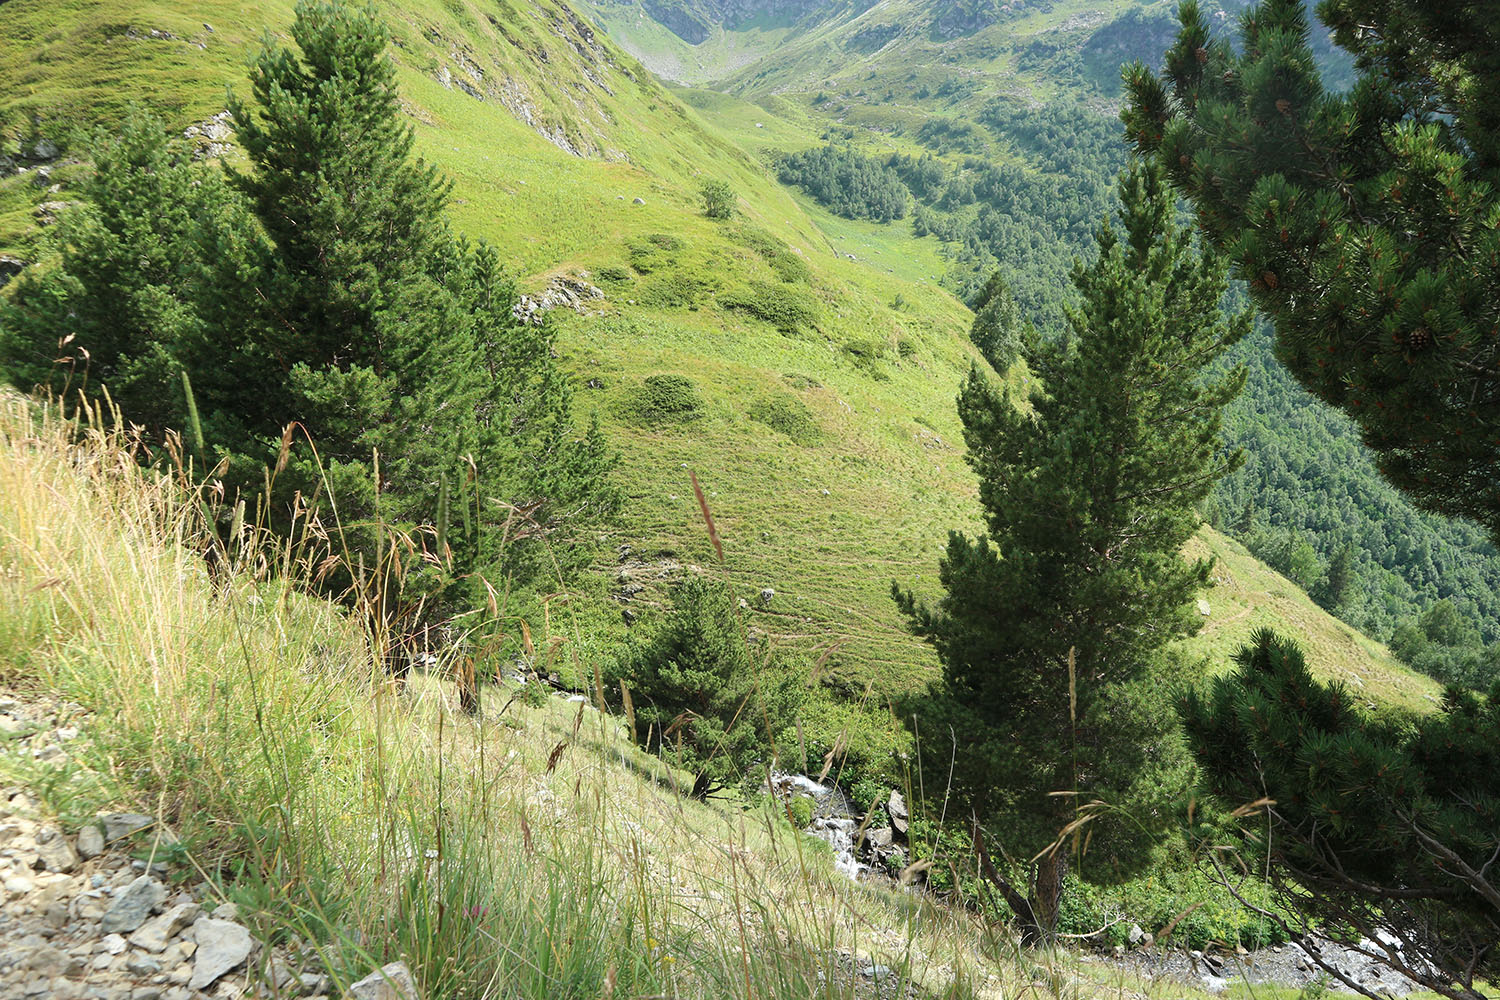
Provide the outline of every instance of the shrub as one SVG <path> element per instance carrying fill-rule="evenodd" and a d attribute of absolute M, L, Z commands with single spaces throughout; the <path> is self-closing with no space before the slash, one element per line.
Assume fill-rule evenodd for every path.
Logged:
<path fill-rule="evenodd" d="M 695 774 L 693 795 L 701 799 L 720 787 L 752 783 L 773 752 L 770 737 L 793 719 L 804 695 L 801 679 L 772 659 L 757 663 L 747 642 L 730 588 L 720 581 L 692 578 L 680 585 L 673 596 L 672 609 L 647 641 L 629 646 L 621 659 L 624 674 L 632 684 L 639 743 Z"/>
<path fill-rule="evenodd" d="M 864 338 L 845 343 L 843 350 L 856 367 L 872 377 L 881 380 L 889 378 L 888 372 L 878 363 L 887 354 L 888 346 L 885 341 L 872 338 Z"/>
<path fill-rule="evenodd" d="M 695 384 L 685 376 L 673 374 L 660 374 L 646 377 L 640 387 L 632 392 L 626 407 L 627 415 L 640 423 L 651 424 L 686 421 L 698 416 L 702 407 L 702 400 Z"/>
<path fill-rule="evenodd" d="M 631 280 L 631 275 L 629 269 L 620 265 L 606 265 L 598 269 L 597 276 L 601 281 L 610 282 L 623 282 Z"/>
<path fill-rule="evenodd" d="M 759 255 L 766 261 L 778 278 L 787 283 L 808 283 L 812 274 L 805 260 L 786 244 L 769 233 L 756 227 L 742 226 L 733 234 L 736 240 Z"/>
<path fill-rule="evenodd" d="M 675 270 L 670 273 L 654 275 L 640 288 L 637 298 L 640 305 L 651 308 L 691 308 L 704 298 L 713 285 L 706 277 L 680 270 Z"/>
<path fill-rule="evenodd" d="M 783 333 L 794 334 L 816 325 L 818 313 L 815 303 L 805 294 L 786 287 L 762 282 L 751 282 L 747 288 L 730 291 L 719 296 L 719 304 L 723 307 L 742 312 L 772 324 Z"/>
<path fill-rule="evenodd" d="M 701 186 L 700 191 L 704 206 L 704 214 L 711 219 L 728 220 L 733 216 L 736 197 L 731 185 L 721 180 L 708 180 Z"/>
<path fill-rule="evenodd" d="M 760 397 L 749 405 L 747 413 L 750 418 L 782 434 L 796 444 L 808 446 L 818 443 L 823 435 L 811 412 L 799 399 L 783 394 Z"/>

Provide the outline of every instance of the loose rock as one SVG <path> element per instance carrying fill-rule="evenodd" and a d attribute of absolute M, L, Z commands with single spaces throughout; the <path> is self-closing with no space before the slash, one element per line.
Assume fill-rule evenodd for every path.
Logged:
<path fill-rule="evenodd" d="M 352 985 L 348 994 L 350 1000 L 421 1000 L 410 970 L 403 961 L 385 965 L 379 970 Z"/>
<path fill-rule="evenodd" d="M 110 904 L 101 921 L 101 930 L 104 934 L 132 932 L 141 926 L 156 908 L 160 906 L 167 896 L 166 890 L 154 879 L 147 875 L 136 877 Z"/>
<path fill-rule="evenodd" d="M 252 949 L 252 940 L 247 929 L 237 923 L 209 918 L 201 918 L 193 925 L 195 938 L 198 947 L 195 954 L 193 975 L 188 984 L 189 989 L 202 990 L 228 971 L 245 961 Z"/>

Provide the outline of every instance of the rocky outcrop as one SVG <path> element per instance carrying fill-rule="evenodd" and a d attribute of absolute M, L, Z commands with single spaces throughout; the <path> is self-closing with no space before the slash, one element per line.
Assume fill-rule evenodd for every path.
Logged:
<path fill-rule="evenodd" d="M 520 295 L 512 309 L 514 317 L 523 323 L 534 325 L 540 323 L 545 313 L 555 308 L 567 308 L 581 314 L 588 314 L 589 304 L 602 301 L 605 297 L 604 292 L 586 280 L 589 276 L 586 271 L 576 274 L 555 276 L 542 291 L 534 295 Z"/>

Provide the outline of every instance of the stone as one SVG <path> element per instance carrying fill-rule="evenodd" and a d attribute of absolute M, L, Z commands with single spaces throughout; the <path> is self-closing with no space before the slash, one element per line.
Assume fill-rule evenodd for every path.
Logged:
<path fill-rule="evenodd" d="M 909 831 L 909 813 L 903 797 L 899 791 L 893 789 L 886 805 L 886 810 L 895 832 L 904 836 Z"/>
<path fill-rule="evenodd" d="M 350 1000 L 421 1000 L 409 967 L 403 962 L 394 962 L 387 965 L 350 986 L 347 996 Z"/>
<path fill-rule="evenodd" d="M 199 919 L 193 926 L 197 950 L 195 954 L 193 975 L 188 984 L 189 990 L 203 990 L 227 972 L 245 961 L 252 949 L 252 940 L 248 930 L 240 924 L 208 917 Z"/>
<path fill-rule="evenodd" d="M 104 832 L 98 823 L 88 823 L 79 831 L 76 847 L 78 854 L 85 860 L 91 859 L 103 853 L 105 844 Z"/>
<path fill-rule="evenodd" d="M 234 903 L 228 901 L 217 906 L 210 914 L 215 920 L 236 921 L 239 916 L 239 907 Z"/>
<path fill-rule="evenodd" d="M 127 970 L 139 976 L 153 976 L 161 971 L 161 965 L 157 960 L 148 955 L 137 953 L 130 956 L 126 964 Z"/>
<path fill-rule="evenodd" d="M 638 205 L 645 205 L 646 203 L 644 199 L 639 197 L 633 198 L 633 204 Z"/>
<path fill-rule="evenodd" d="M 1147 936 L 1143 929 L 1137 924 L 1132 924 L 1127 933 L 1127 940 L 1132 945 L 1139 945 Z"/>
<path fill-rule="evenodd" d="M 42 827 L 36 837 L 36 851 L 43 865 L 48 872 L 66 873 L 74 871 L 80 862 L 79 855 L 65 836 L 53 826 Z"/>
<path fill-rule="evenodd" d="M 1211 604 L 1205 599 L 1199 598 L 1196 603 L 1198 612 L 1201 616 L 1208 617 L 1211 615 Z"/>
<path fill-rule="evenodd" d="M 865 840 L 870 846 L 878 849 L 891 847 L 893 837 L 893 830 L 887 826 L 866 831 Z"/>
<path fill-rule="evenodd" d="M 5 878 L 3 885 L 6 891 L 14 895 L 27 895 L 35 889 L 35 882 L 27 876 L 18 874 Z"/>
<path fill-rule="evenodd" d="M 142 814 L 117 812 L 98 816 L 104 827 L 104 838 L 107 843 L 113 843 L 151 826 L 156 822 L 153 818 Z"/>
<path fill-rule="evenodd" d="M 762 607 L 769 607 L 775 596 L 775 592 L 773 588 L 769 587 L 765 587 L 760 591 L 759 600 Z"/>
<path fill-rule="evenodd" d="M 102 938 L 99 943 L 101 951 L 112 956 L 122 953 L 125 949 L 127 945 L 126 940 L 119 934 L 111 933 Z"/>
<path fill-rule="evenodd" d="M 32 148 L 31 153 L 34 159 L 43 161 L 55 159 L 59 153 L 59 149 L 56 144 L 46 139 L 41 139 L 36 142 Z"/>
<path fill-rule="evenodd" d="M 167 893 L 160 883 L 148 875 L 140 875 L 112 900 L 101 921 L 101 930 L 104 934 L 132 932 L 141 926 L 158 906 L 165 900 Z"/>
<path fill-rule="evenodd" d="M 201 907 L 195 903 L 188 903 L 174 906 L 148 921 L 129 936 L 129 943 L 150 952 L 159 953 L 165 950 L 167 946 L 180 931 L 198 919 L 201 914 Z"/>

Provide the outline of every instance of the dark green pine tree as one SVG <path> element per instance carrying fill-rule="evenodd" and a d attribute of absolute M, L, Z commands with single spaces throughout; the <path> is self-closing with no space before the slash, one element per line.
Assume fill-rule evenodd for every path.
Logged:
<path fill-rule="evenodd" d="M 1227 284 L 1223 263 L 1196 250 L 1190 233 L 1173 223 L 1174 204 L 1159 168 L 1135 165 L 1122 177 L 1119 223 L 1100 228 L 1097 263 L 1073 271 L 1079 302 L 1068 312 L 1072 335 L 1066 348 L 1029 340 L 1023 355 L 1042 383 L 1024 412 L 973 370 L 958 398 L 970 463 L 978 475 L 988 535 L 972 538 L 953 533 L 939 570 L 945 594 L 931 609 L 897 587 L 895 597 L 917 633 L 935 645 L 943 665 L 943 679 L 913 706 L 931 787 L 945 787 L 953 737 L 958 741 L 951 790 L 963 814 L 974 811 L 992 843 L 1028 859 L 1052 842 L 1073 815 L 1073 801 L 1050 793 L 1075 790 L 1129 806 L 1164 794 L 1171 754 L 1170 718 L 1143 724 L 1136 682 L 1163 664 L 1169 644 L 1200 627 L 1193 600 L 1208 581 L 1208 561 L 1185 562 L 1180 549 L 1199 526 L 1198 505 L 1241 456 L 1225 453 L 1219 442 L 1221 411 L 1243 385 L 1243 370 L 1212 378 L 1206 369 L 1248 330 L 1248 316 L 1225 320 L 1219 306 Z M 1056 851 L 1034 868 L 1027 891 L 1001 886 L 1031 939 L 1050 936 L 1055 926 L 1067 852 Z M 1100 874 L 1118 874 L 1150 851 L 1124 849 L 1113 855 L 1096 832 Z"/>
<path fill-rule="evenodd" d="M 1189 740 L 1211 792 L 1228 808 L 1255 805 L 1242 837 L 1256 871 L 1267 871 L 1282 905 L 1266 914 L 1296 938 L 1342 932 L 1352 940 L 1391 941 L 1394 947 L 1362 946 L 1372 955 L 1429 989 L 1455 1000 L 1475 1000 L 1477 980 L 1500 978 L 1500 883 L 1495 870 L 1500 843 L 1500 745 L 1492 737 L 1500 727 L 1500 685 L 1484 701 L 1469 693 L 1450 692 L 1442 711 L 1390 724 L 1365 715 L 1342 685 L 1324 686 L 1313 679 L 1297 646 L 1263 630 L 1237 656 L 1238 672 L 1215 681 L 1207 694 L 1189 694 L 1182 711 Z M 1350 988 L 1373 998 L 1378 995 L 1331 963 L 1324 970 Z"/>
<path fill-rule="evenodd" d="M 975 316 L 969 336 L 985 358 L 998 373 L 1004 374 L 1019 356 L 1023 342 L 1030 335 L 1029 324 L 1023 319 L 1001 271 L 996 271 L 981 290 L 973 305 Z"/>
<path fill-rule="evenodd" d="M 444 522 L 443 538 L 425 534 L 405 569 L 411 571 L 398 617 L 422 602 L 471 608 L 483 595 L 476 575 L 525 577 L 551 562 L 540 547 L 571 538 L 576 526 L 610 515 L 620 500 L 607 475 L 614 461 L 596 427 L 576 433 L 567 381 L 552 359 L 553 340 L 545 328 L 522 326 L 511 314 L 513 288 L 501 277 L 497 253 L 454 237 L 443 215 L 449 184 L 413 154 L 414 134 L 402 117 L 385 28 L 372 8 L 303 0 L 292 29 L 297 52 L 268 41 L 252 68 L 253 107 L 231 101 L 237 132 L 254 170 L 230 175 L 267 237 L 257 270 L 217 275 L 216 286 L 234 292 L 208 304 L 210 336 L 199 345 L 194 379 L 204 386 L 206 434 L 232 458 L 230 480 L 254 490 L 267 463 L 276 463 L 284 426 L 295 422 L 307 430 L 318 450 L 295 446 L 275 479 L 275 508 L 285 512 L 296 494 L 333 493 L 347 538 L 368 562 L 384 551 L 379 524 L 402 529 Z M 552 545 L 565 564 L 585 558 L 585 546 Z M 248 336 L 223 336 L 249 324 Z"/>
<path fill-rule="evenodd" d="M 183 345 L 200 337 L 201 319 L 193 305 L 207 248 L 222 246 L 225 231 L 252 228 L 247 216 L 221 179 L 193 166 L 187 149 L 167 139 L 165 125 L 151 114 L 132 107 L 118 135 L 96 134 L 90 148 L 95 169 L 83 183 L 84 204 L 62 216 L 56 231 L 57 258 L 54 265 L 27 269 L 11 297 L 0 301 L 0 358 L 5 359 L 7 379 L 26 391 L 38 386 L 99 402 L 107 394 L 128 421 L 148 428 L 158 438 L 164 427 L 184 427 L 187 410 L 181 375 Z"/>
<path fill-rule="evenodd" d="M 1276 326 L 1278 356 L 1305 387 L 1355 419 L 1388 479 L 1429 509 L 1474 518 L 1500 538 L 1500 151 L 1500 5 L 1446 0 L 1327 0 L 1318 8 L 1340 45 L 1356 55 L 1359 81 L 1348 94 L 1326 92 L 1309 46 L 1309 24 L 1302 0 L 1264 0 L 1243 15 L 1240 45 L 1212 37 L 1199 3 L 1181 5 L 1182 28 L 1159 79 L 1139 64 L 1127 70 L 1127 133 L 1139 150 L 1157 157 L 1194 208 L 1200 231 L 1232 260 L 1236 275 L 1249 283 L 1255 307 Z"/>

